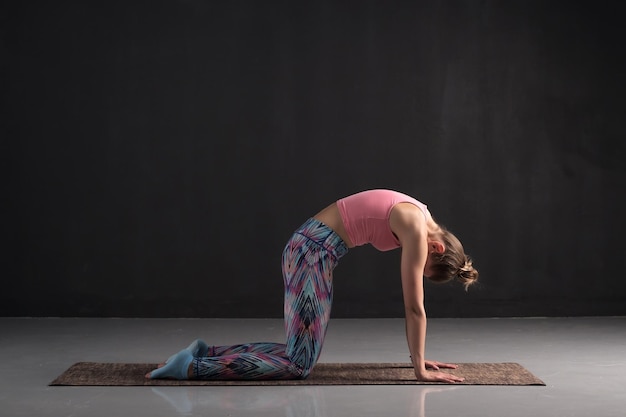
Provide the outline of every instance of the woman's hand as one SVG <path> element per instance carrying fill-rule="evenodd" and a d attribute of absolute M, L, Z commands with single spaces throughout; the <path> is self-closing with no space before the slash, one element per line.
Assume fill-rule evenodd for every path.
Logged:
<path fill-rule="evenodd" d="M 430 382 L 441 382 L 448 383 L 452 384 L 458 382 L 463 382 L 464 378 L 449 374 L 448 373 L 431 371 L 426 370 L 422 372 L 416 372 L 416 376 L 419 381 Z"/>
<path fill-rule="evenodd" d="M 455 364 L 443 363 L 435 361 L 431 361 L 425 360 L 425 365 L 427 369 L 439 370 L 440 368 L 457 369 L 458 365 Z"/>

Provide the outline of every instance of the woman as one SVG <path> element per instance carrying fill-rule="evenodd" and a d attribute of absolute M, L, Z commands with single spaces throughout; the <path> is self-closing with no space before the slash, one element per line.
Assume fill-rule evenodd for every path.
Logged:
<path fill-rule="evenodd" d="M 440 368 L 456 368 L 456 365 L 427 361 L 425 357 L 426 315 L 424 307 L 423 276 L 435 282 L 446 282 L 455 278 L 467 288 L 477 280 L 478 274 L 457 238 L 434 221 L 426 205 L 409 196 L 390 190 L 369 190 L 346 197 L 330 205 L 308 220 L 294 233 L 284 249 L 282 263 L 285 291 L 284 313 L 287 344 L 267 343 L 254 343 L 231 346 L 209 346 L 200 339 L 171 357 L 159 368 L 147 374 L 147 378 L 204 379 L 300 379 L 308 376 L 320 355 L 330 315 L 332 299 L 332 272 L 341 257 L 351 248 L 369 243 L 382 252 L 402 247 L 401 266 L 401 277 L 406 319 L 406 335 L 416 377 L 420 381 L 455 383 L 464 379 L 440 371 Z"/>

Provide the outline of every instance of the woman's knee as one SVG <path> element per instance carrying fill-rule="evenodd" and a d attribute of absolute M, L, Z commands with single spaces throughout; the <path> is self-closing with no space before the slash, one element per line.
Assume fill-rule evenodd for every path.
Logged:
<path fill-rule="evenodd" d="M 309 375 L 311 373 L 313 366 L 304 368 L 299 366 L 295 364 L 292 365 L 294 365 L 291 370 L 292 373 L 294 377 L 294 379 L 306 379 Z"/>

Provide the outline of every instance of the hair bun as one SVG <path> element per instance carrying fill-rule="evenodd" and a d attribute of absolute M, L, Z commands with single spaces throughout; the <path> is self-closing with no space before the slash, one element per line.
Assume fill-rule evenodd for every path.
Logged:
<path fill-rule="evenodd" d="M 472 260 L 468 258 L 466 258 L 465 262 L 459 269 L 457 273 L 457 278 L 464 286 L 467 291 L 470 286 L 477 282 L 479 274 L 477 270 L 473 267 Z"/>

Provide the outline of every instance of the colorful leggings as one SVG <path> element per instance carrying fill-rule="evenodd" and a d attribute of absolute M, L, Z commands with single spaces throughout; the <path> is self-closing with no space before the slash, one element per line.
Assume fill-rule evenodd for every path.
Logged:
<path fill-rule="evenodd" d="M 193 372 L 196 379 L 221 380 L 301 379 L 307 377 L 316 363 L 320 355 L 330 315 L 332 300 L 332 272 L 339 260 L 348 250 L 343 241 L 333 230 L 315 219 L 309 219 L 294 233 L 284 249 L 282 257 L 282 266 L 285 290 L 284 314 L 287 339 L 286 344 L 270 343 L 253 343 L 230 346 L 210 346 L 206 357 L 193 358 Z"/>

